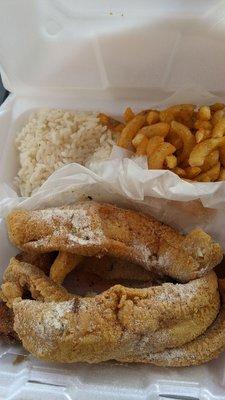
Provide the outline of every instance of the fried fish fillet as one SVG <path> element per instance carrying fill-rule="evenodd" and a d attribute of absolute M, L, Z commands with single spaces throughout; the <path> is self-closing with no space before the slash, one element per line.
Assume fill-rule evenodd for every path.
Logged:
<path fill-rule="evenodd" d="M 147 353 L 139 352 L 139 357 L 132 358 L 132 355 L 128 360 L 126 357 L 126 362 L 134 362 L 149 363 L 160 366 L 173 367 L 182 367 L 198 365 L 208 362 L 217 357 L 225 348 L 225 279 L 219 281 L 220 292 L 222 299 L 222 305 L 219 313 L 215 321 L 205 332 L 194 340 L 187 343 L 179 348 L 167 349 L 161 352 L 154 353 L 148 352 Z M 123 357 L 119 360 L 123 363 Z M 146 340 L 144 340 L 145 346 L 147 345 Z"/>
<path fill-rule="evenodd" d="M 0 337 L 5 341 L 9 342 L 13 342 L 19 338 L 13 328 L 13 323 L 14 319 L 12 310 L 8 308 L 4 302 L 0 301 Z"/>
<path fill-rule="evenodd" d="M 100 259 L 96 257 L 84 257 L 84 259 L 64 281 L 64 287 L 70 292 L 83 296 L 91 296 L 99 294 L 113 286 L 119 284 L 127 287 L 138 288 L 147 288 L 151 286 L 156 286 L 168 281 L 169 279 L 165 277 L 159 277 L 153 274 L 141 267 L 123 260 L 116 259 L 108 256 L 105 256 Z"/>
<path fill-rule="evenodd" d="M 94 363 L 113 359 L 126 362 L 142 361 L 160 365 L 181 366 L 204 362 L 215 357 L 225 346 L 225 319 L 224 306 L 220 307 L 220 300 L 216 275 L 213 271 L 202 277 L 185 284 L 175 284 L 169 283 L 144 289 L 133 289 L 117 285 L 102 293 L 92 298 L 85 298 L 71 295 L 63 288 L 55 283 L 40 270 L 29 264 L 12 259 L 4 275 L 4 281 L 2 289 L 5 300 L 14 313 L 14 328 L 25 348 L 38 358 L 48 361 L 65 362 L 85 361 L 90 363 Z M 23 288 L 28 288 L 35 300 L 22 300 Z M 176 356 L 167 357 L 168 352 L 173 352 Z"/>
<path fill-rule="evenodd" d="M 12 243 L 24 251 L 42 253 L 57 251 L 68 253 L 73 253 L 79 256 L 98 256 L 109 255 L 130 261 L 158 274 L 165 275 L 182 282 L 187 282 L 205 274 L 217 265 L 222 260 L 222 251 L 220 245 L 213 242 L 212 238 L 200 229 L 195 230 L 184 236 L 168 226 L 159 222 L 150 216 L 136 211 L 122 209 L 110 204 L 102 204 L 89 201 L 63 207 L 33 211 L 23 210 L 15 210 L 8 215 L 7 222 L 9 237 Z"/>
<path fill-rule="evenodd" d="M 87 274 L 95 274 L 99 277 L 107 281 L 114 281 L 128 280 L 138 282 L 143 282 L 152 281 L 156 282 L 157 280 L 161 281 L 163 278 L 160 279 L 159 277 L 146 270 L 142 267 L 132 263 L 113 257 L 107 256 L 100 258 L 94 257 L 85 257 L 77 269 L 82 270 Z"/>
<path fill-rule="evenodd" d="M 47 275 L 49 275 L 50 269 L 57 255 L 57 253 L 48 253 L 44 254 L 40 253 L 31 253 L 21 252 L 15 257 L 17 260 L 25 262 L 34 265 L 38 268 L 42 270 Z"/>

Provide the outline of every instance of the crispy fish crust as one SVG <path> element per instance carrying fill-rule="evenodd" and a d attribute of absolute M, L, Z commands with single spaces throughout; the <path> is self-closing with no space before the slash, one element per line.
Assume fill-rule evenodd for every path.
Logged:
<path fill-rule="evenodd" d="M 125 362 L 133 362 L 138 361 L 171 366 L 188 365 L 205 362 L 217 355 L 225 345 L 224 315 L 223 306 L 220 310 L 220 301 L 216 275 L 213 271 L 202 277 L 185 284 L 175 284 L 169 283 L 144 289 L 127 288 L 120 285 L 116 285 L 101 294 L 91 298 L 84 298 L 70 294 L 63 288 L 55 283 L 36 267 L 13 258 L 5 272 L 2 288 L 4 299 L 14 312 L 14 329 L 22 342 L 23 346 L 35 356 L 43 360 L 61 362 L 72 362 L 83 361 L 94 363 L 113 359 Z M 28 288 L 35 300 L 22 300 L 23 288 Z M 168 358 L 166 354 L 174 351 L 177 356 Z"/>
<path fill-rule="evenodd" d="M 135 211 L 122 209 L 110 204 L 101 204 L 90 201 L 64 207 L 33 211 L 17 210 L 10 213 L 7 218 L 7 222 L 9 237 L 12 243 L 24 251 L 30 252 L 45 253 L 56 251 L 66 252 L 84 256 L 99 256 L 108 255 L 127 260 L 140 265 L 150 271 L 169 276 L 181 282 L 187 282 L 198 277 L 202 276 L 216 266 L 222 259 L 222 251 L 220 245 L 213 242 L 212 238 L 200 229 L 195 230 L 184 236 L 168 226 L 161 223 L 150 216 Z"/>
<path fill-rule="evenodd" d="M 50 270 L 51 266 L 54 261 L 56 257 L 57 253 L 37 254 L 39 253 L 27 253 L 23 252 L 18 254 L 15 258 L 20 261 L 28 263 L 34 265 L 43 271 L 47 275 L 49 275 Z"/>
<path fill-rule="evenodd" d="M 17 334 L 16 333 L 13 329 L 13 319 L 14 321 L 13 315 L 13 311 L 7 307 L 5 303 L 1 301 L 0 302 L 0 338 L 3 338 L 4 341 L 11 342 L 18 340 Z"/>

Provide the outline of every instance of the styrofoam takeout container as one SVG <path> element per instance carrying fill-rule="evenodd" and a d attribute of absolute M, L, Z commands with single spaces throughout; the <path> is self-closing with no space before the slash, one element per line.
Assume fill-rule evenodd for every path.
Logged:
<path fill-rule="evenodd" d="M 0 110 L 0 180 L 13 188 L 13 179 L 18 168 L 16 152 L 13 144 L 15 133 L 22 125 L 33 109 L 45 107 L 60 107 L 79 110 L 99 110 L 118 115 L 124 106 L 131 105 L 139 109 L 163 102 L 173 102 L 174 93 L 185 87 L 194 88 L 183 101 L 190 101 L 200 93 L 199 104 L 214 96 L 225 97 L 225 2 L 216 0 L 157 0 L 116 0 L 112 1 L 96 0 L 0 0 L 0 60 L 2 77 L 6 88 L 13 93 Z M 225 352 L 216 360 L 199 367 L 172 369 L 141 365 L 120 365 L 114 362 L 97 365 L 78 364 L 68 365 L 54 365 L 40 362 L 27 354 L 21 347 L 2 344 L 0 346 L 0 400 L 36 400 L 44 398 L 51 400 L 129 400 L 146 400 L 164 398 L 184 399 L 225 400 Z M 3 222 L 0 225 L 0 253 L 1 275 L 15 249 L 9 244 Z M 96 183 L 103 194 L 106 186 L 104 179 L 100 180 L 92 173 L 93 185 L 88 186 L 90 195 Z M 82 177 L 90 180 L 90 174 L 84 168 Z M 6 195 L 1 185 L 0 200 Z"/>

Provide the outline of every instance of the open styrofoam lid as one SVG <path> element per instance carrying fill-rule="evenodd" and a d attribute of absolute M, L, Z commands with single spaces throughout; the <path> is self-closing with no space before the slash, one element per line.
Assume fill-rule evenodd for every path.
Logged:
<path fill-rule="evenodd" d="M 18 93 L 46 93 L 50 92 L 69 93 L 80 90 L 99 92 L 121 93 L 125 96 L 130 96 L 135 89 L 135 96 L 151 93 L 151 98 L 160 93 L 171 92 L 181 87 L 195 84 L 214 92 L 223 92 L 225 88 L 225 20 L 225 1 L 207 0 L 156 0 L 115 0 L 111 1 L 99 0 L 1 0 L 0 11 L 0 64 L 4 83 L 8 90 Z"/>

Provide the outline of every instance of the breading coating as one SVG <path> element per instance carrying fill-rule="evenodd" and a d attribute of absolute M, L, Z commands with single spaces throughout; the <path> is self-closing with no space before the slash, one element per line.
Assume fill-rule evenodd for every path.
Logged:
<path fill-rule="evenodd" d="M 159 222 L 150 216 L 136 211 L 122 209 L 110 204 L 101 204 L 90 201 L 63 207 L 35 211 L 17 210 L 10 213 L 7 218 L 7 222 L 9 237 L 12 243 L 24 251 L 30 252 L 45 253 L 56 251 L 71 253 L 81 256 L 95 256 L 100 257 L 107 255 L 127 260 L 140 265 L 147 269 L 160 275 L 169 276 L 181 282 L 187 282 L 203 275 L 214 268 L 222 259 L 222 250 L 219 244 L 213 242 L 212 238 L 201 229 L 197 229 L 184 236 L 168 226 Z"/>
<path fill-rule="evenodd" d="M 179 284 L 165 283 L 160 286 L 155 286 L 145 289 L 138 289 L 128 288 L 117 284 L 101 294 L 91 298 L 72 295 L 59 285 L 55 283 L 36 267 L 12 258 L 10 264 L 5 272 L 2 288 L 4 299 L 14 312 L 14 328 L 25 348 L 38 358 L 48 361 L 65 362 L 85 361 L 90 363 L 94 363 L 113 359 L 126 362 L 136 361 L 147 362 L 164 365 L 173 365 L 171 358 L 163 357 L 164 352 L 183 351 L 183 346 L 188 346 L 188 358 L 184 353 L 179 362 L 175 359 L 174 365 L 191 365 L 192 344 L 194 357 L 198 340 L 198 363 L 213 358 L 225 345 L 225 333 L 221 334 L 221 328 L 224 324 L 224 316 L 223 305 L 220 310 L 220 300 L 216 275 L 213 271 L 202 277 L 185 284 Z M 208 333 L 212 336 L 214 320 L 216 325 L 215 335 L 219 334 L 219 342 L 213 338 L 209 356 L 209 349 L 205 354 L 201 347 L 201 340 L 205 343 Z M 24 287 L 29 289 L 33 298 L 38 300 L 22 300 Z"/>

